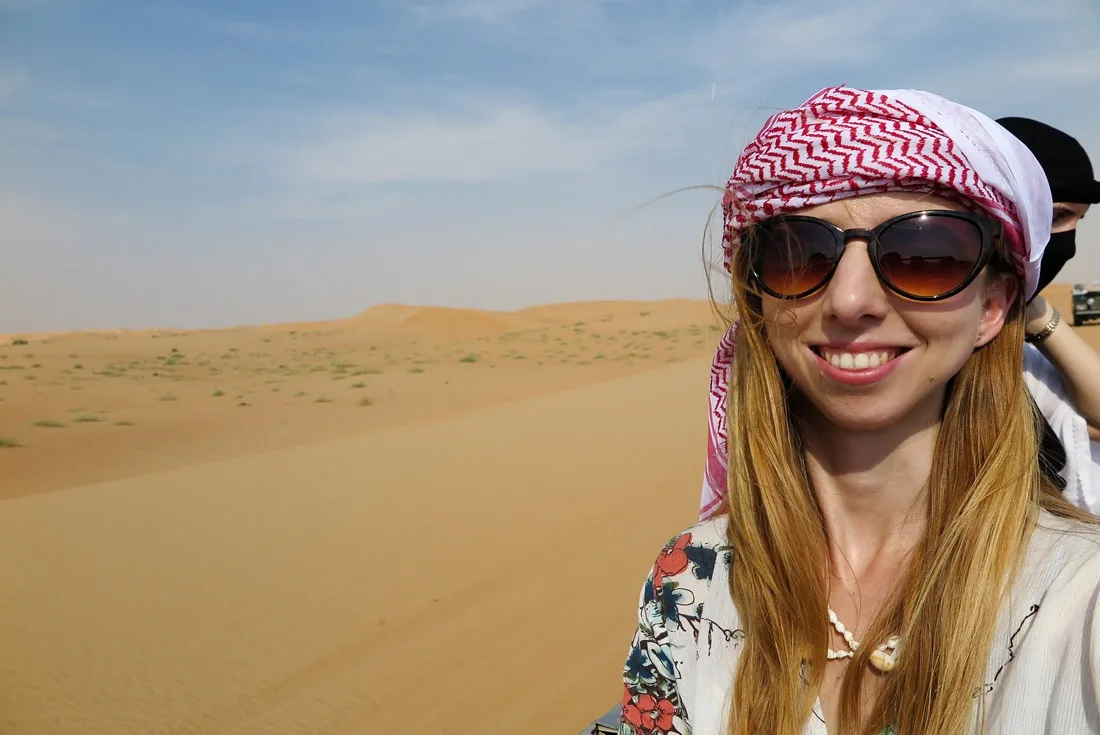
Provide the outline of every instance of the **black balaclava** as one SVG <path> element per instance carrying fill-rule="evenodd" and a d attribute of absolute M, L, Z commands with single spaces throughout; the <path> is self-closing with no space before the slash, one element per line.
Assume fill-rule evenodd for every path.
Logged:
<path fill-rule="evenodd" d="M 1040 264 L 1040 272 L 1037 287 L 1036 294 L 1049 285 L 1068 260 L 1076 254 L 1075 229 L 1051 234 Z"/>
<path fill-rule="evenodd" d="M 1100 202 L 1100 182 L 1095 180 L 1091 163 L 1085 150 L 1076 139 L 1053 127 L 1028 118 L 1016 117 L 1004 117 L 996 121 L 1023 142 L 1035 156 L 1046 174 L 1054 202 L 1094 204 Z M 1042 259 L 1036 294 L 1049 285 L 1068 260 L 1076 254 L 1075 230 L 1052 234 Z"/>

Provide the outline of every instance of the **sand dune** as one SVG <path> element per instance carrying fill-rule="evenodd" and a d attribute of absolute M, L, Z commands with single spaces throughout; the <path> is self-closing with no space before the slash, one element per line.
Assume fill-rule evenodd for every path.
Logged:
<path fill-rule="evenodd" d="M 3 499 L 278 448 L 455 414 L 477 407 L 586 384 L 708 354 L 719 330 L 705 302 L 619 306 L 612 314 L 604 304 L 584 320 L 584 309 L 565 306 L 557 317 L 415 307 L 377 307 L 351 319 L 325 323 L 200 331 L 150 330 L 109 335 L 80 333 L 18 338 L 27 342 L 0 348 L 0 444 L 20 445 L 0 455 L 7 481 L 0 486 Z"/>
<path fill-rule="evenodd" d="M 0 518 L 3 642 L 9 663 L 0 677 L 9 732 L 153 733 L 571 732 L 618 698 L 616 677 L 630 633 L 633 601 L 651 558 L 669 533 L 690 520 L 704 434 L 706 360 L 696 359 L 625 378 L 403 428 L 51 493 L 5 504 Z M 670 511 L 656 515 L 651 508 L 672 501 Z"/>
<path fill-rule="evenodd" d="M 693 520 L 702 466 L 709 359 L 721 330 L 705 301 L 557 304 L 509 313 L 406 306 L 377 307 L 342 321 L 215 330 L 156 330 L 12 336 L 0 350 L 0 614 L 0 731 L 8 735 L 71 733 L 572 733 L 615 702 L 639 586 L 663 540 Z M 1055 305 L 1068 310 L 1068 289 L 1051 287 Z M 1100 327 L 1085 327 L 1079 332 L 1100 347 Z"/>
<path fill-rule="evenodd" d="M 428 307 L 418 310 L 403 321 L 401 327 L 406 330 L 415 331 L 434 336 L 455 337 L 477 337 L 490 335 L 494 336 L 533 325 L 523 323 L 518 320 L 474 310 L 445 309 Z"/>

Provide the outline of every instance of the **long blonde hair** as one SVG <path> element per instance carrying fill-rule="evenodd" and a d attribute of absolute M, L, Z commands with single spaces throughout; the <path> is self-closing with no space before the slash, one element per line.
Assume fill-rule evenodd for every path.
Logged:
<path fill-rule="evenodd" d="M 973 715 L 973 694 L 985 673 L 1000 601 L 1022 558 L 1041 508 L 1063 517 L 1096 520 L 1069 504 L 1041 474 L 1038 462 L 1040 420 L 1023 380 L 1024 302 L 1018 295 L 998 336 L 971 356 L 950 384 L 930 471 L 926 530 L 895 593 L 870 628 L 842 680 L 838 713 L 841 735 L 870 735 L 893 723 L 903 734 L 952 735 L 966 731 Z M 746 634 L 735 679 L 729 732 L 733 735 L 795 735 L 809 716 L 822 681 L 830 635 L 827 619 L 829 560 L 825 525 L 805 467 L 798 426 L 790 413 L 788 385 L 765 338 L 759 297 L 751 291 L 749 247 L 738 247 L 732 260 L 733 301 L 741 323 L 728 396 L 728 426 L 754 428 L 730 432 L 727 512 L 733 557 L 728 583 Z M 903 637 L 903 655 L 866 712 L 860 694 L 871 650 L 897 632 Z"/>

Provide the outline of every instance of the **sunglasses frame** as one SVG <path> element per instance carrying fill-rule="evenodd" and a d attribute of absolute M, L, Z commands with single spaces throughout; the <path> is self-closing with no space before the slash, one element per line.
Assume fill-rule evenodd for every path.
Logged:
<path fill-rule="evenodd" d="M 824 288 L 833 276 L 844 253 L 848 241 L 852 239 L 866 239 L 868 243 L 868 254 L 879 281 L 892 292 L 904 298 L 916 301 L 929 302 L 941 301 L 957 294 L 970 285 L 988 263 L 994 249 L 993 244 L 1001 234 L 1000 222 L 978 213 L 936 209 L 928 209 L 905 213 L 891 218 L 871 229 L 861 228 L 843 229 L 824 219 L 802 215 L 779 215 L 768 218 L 755 225 L 754 230 L 785 222 L 803 221 L 822 225 L 833 235 L 835 254 L 829 269 L 820 282 L 810 289 L 794 295 L 783 294 L 770 289 L 759 276 L 758 267 L 764 251 L 755 244 L 751 260 L 752 278 L 762 291 L 778 299 L 790 300 L 804 298 Z M 879 237 L 888 227 L 899 222 L 928 215 L 964 220 L 978 227 L 982 239 L 980 253 L 973 269 L 958 286 L 944 293 L 931 296 L 919 296 L 904 291 L 889 281 L 882 272 L 878 257 Z"/>

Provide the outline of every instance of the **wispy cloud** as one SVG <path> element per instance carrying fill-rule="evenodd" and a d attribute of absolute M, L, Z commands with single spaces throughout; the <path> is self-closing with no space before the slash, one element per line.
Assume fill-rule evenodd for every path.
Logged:
<path fill-rule="evenodd" d="M 1052 85 L 1072 84 L 1100 80 L 1100 44 L 1088 48 L 1065 49 L 1062 53 L 1039 55 L 1014 55 L 1002 68 L 1006 76 L 1018 81 L 1024 79 L 1047 82 Z"/>
<path fill-rule="evenodd" d="M 342 114 L 320 122 L 314 140 L 278 152 L 276 158 L 290 179 L 311 184 L 344 185 L 423 182 L 480 182 L 519 178 L 523 176 L 591 171 L 629 150 L 669 146 L 695 117 L 706 98 L 702 95 L 676 96 L 619 107 L 608 106 L 559 114 L 537 106 L 502 103 L 466 104 L 465 111 L 448 114 L 426 110 L 390 115 L 367 112 Z"/>
<path fill-rule="evenodd" d="M 936 36 L 932 31 L 950 16 L 944 2 L 887 3 L 876 0 L 844 0 L 825 4 L 807 0 L 763 3 L 751 0 L 735 4 L 696 31 L 695 37 L 685 50 L 689 61 L 711 72 L 715 77 L 741 89 L 765 87 L 778 79 L 794 75 L 805 76 L 824 69 L 864 69 L 870 66 L 895 67 L 903 64 L 920 65 L 915 57 L 896 55 L 913 51 L 914 46 L 935 44 Z"/>
<path fill-rule="evenodd" d="M 403 214 L 412 217 L 418 199 L 407 193 L 387 188 L 372 187 L 368 190 L 353 186 L 340 187 L 281 187 L 265 196 L 257 192 L 236 205 L 234 215 L 243 222 L 288 224 L 299 223 L 314 226 L 353 222 L 359 227 L 392 224 L 394 218 Z"/>
<path fill-rule="evenodd" d="M 1066 19 L 1085 21 L 1089 16 L 1096 17 L 1098 8 L 1097 4 L 1091 0 L 1046 0 L 1041 3 L 1031 2 L 1027 0 L 972 0 L 966 5 L 970 13 L 999 21 L 1037 22 L 1041 25 L 1055 25 L 1064 26 Z M 1094 34 L 1094 26 L 1084 22 L 1086 32 Z"/>
<path fill-rule="evenodd" d="M 443 2 L 417 4 L 412 8 L 420 17 L 430 19 L 455 18 L 477 20 L 485 22 L 497 22 L 518 13 L 546 4 L 546 0 L 452 0 Z"/>
<path fill-rule="evenodd" d="M 441 20 L 456 19 L 476 21 L 493 24 L 501 22 L 532 11 L 548 11 L 558 15 L 592 11 L 601 5 L 611 3 L 615 0 L 436 0 L 432 2 L 410 3 L 407 7 L 423 20 Z"/>
<path fill-rule="evenodd" d="M 998 116 L 1002 114 L 1025 114 L 1042 119 L 1056 113 L 1053 108 L 1066 109 L 1082 121 L 1078 125 L 1088 136 L 1088 129 L 1095 129 L 1100 142 L 1100 131 L 1092 121 L 1100 117 L 1100 99 L 1084 90 L 1100 81 L 1100 46 L 1084 47 L 1072 42 L 1067 47 L 1031 49 L 1000 49 L 959 66 L 940 65 L 921 69 L 913 75 L 912 84 Z"/>

